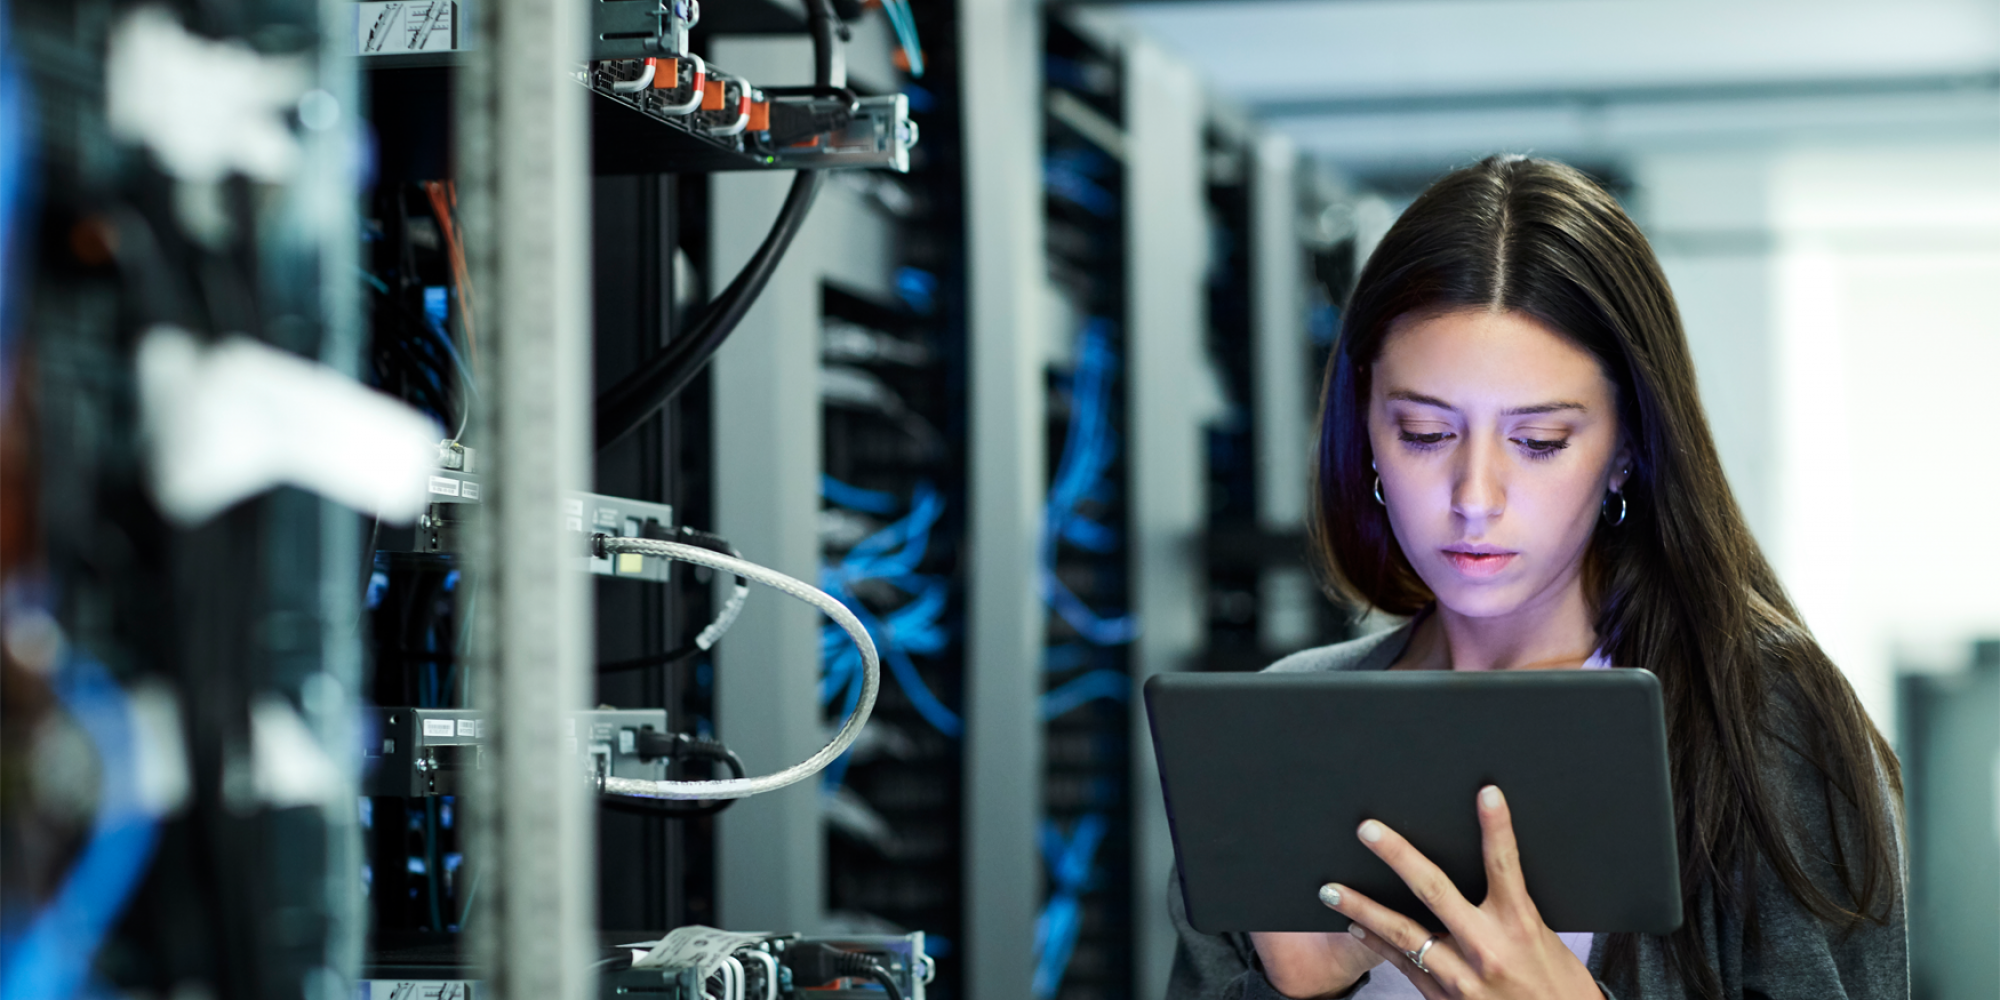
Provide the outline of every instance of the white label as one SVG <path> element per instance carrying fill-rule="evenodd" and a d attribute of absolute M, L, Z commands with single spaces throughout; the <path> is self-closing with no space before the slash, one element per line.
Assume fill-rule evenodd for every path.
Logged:
<path fill-rule="evenodd" d="M 423 725 L 423 732 L 426 737 L 452 737 L 456 734 L 453 721 L 449 719 L 425 719 Z"/>
<path fill-rule="evenodd" d="M 582 518 L 573 516 L 566 518 L 566 526 L 569 531 L 580 532 L 584 530 Z"/>
<path fill-rule="evenodd" d="M 483 738 L 484 734 L 484 720 L 478 720 L 475 727 L 475 737 L 479 738 Z"/>
<path fill-rule="evenodd" d="M 476 983 L 467 981 L 364 980 L 360 1000 L 474 1000 L 483 994 Z"/>
<path fill-rule="evenodd" d="M 462 483 L 462 497 L 466 499 L 470 499 L 474 500 L 479 499 L 479 486 L 476 482 L 466 481 Z"/>
<path fill-rule="evenodd" d="M 633 963 L 633 968 L 648 968 L 694 966 L 699 970 L 697 975 L 704 980 L 722 965 L 724 959 L 737 950 L 759 943 L 769 935 L 761 933 L 726 932 L 700 925 L 689 925 L 670 932 L 647 953 Z"/>
<path fill-rule="evenodd" d="M 583 512 L 583 501 L 580 499 L 566 499 L 564 502 L 564 513 L 570 515 L 580 518 Z"/>
<path fill-rule="evenodd" d="M 382 755 L 391 755 L 395 753 L 396 747 L 394 738 L 385 738 L 382 742 L 381 751 Z"/>
<path fill-rule="evenodd" d="M 476 721 L 471 719 L 462 719 L 457 721 L 457 735 L 461 737 L 475 737 L 477 734 Z"/>
<path fill-rule="evenodd" d="M 428 482 L 428 489 L 430 493 L 448 496 L 460 496 L 461 490 L 461 484 L 459 480 L 446 477 L 430 476 Z"/>
<path fill-rule="evenodd" d="M 457 48 L 456 6 L 448 0 L 400 0 L 400 2 L 364 2 L 357 6 L 357 55 L 373 55 L 451 51 Z"/>
<path fill-rule="evenodd" d="M 631 729 L 620 729 L 618 743 L 620 753 L 628 755 L 636 753 L 636 732 Z"/>

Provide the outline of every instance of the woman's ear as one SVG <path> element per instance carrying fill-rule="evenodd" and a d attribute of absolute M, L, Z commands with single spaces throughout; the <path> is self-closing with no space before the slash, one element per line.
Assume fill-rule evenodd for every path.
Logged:
<path fill-rule="evenodd" d="M 1629 480 L 1633 462 L 1633 452 L 1628 442 L 1621 437 L 1621 441 L 1612 459 L 1612 471 L 1608 484 L 1609 491 L 1613 493 L 1621 493 Z"/>

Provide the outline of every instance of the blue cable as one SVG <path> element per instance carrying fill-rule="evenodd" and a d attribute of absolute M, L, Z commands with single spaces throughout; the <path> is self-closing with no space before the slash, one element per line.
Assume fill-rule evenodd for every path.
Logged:
<path fill-rule="evenodd" d="M 873 514 L 886 515 L 894 513 L 900 503 L 893 495 L 886 492 L 870 490 L 848 484 L 823 473 L 821 484 L 821 493 L 824 498 L 838 505 Z"/>
<path fill-rule="evenodd" d="M 147 869 L 159 836 L 156 818 L 143 806 L 137 783 L 140 748 L 135 745 L 129 701 L 121 688 L 99 664 L 73 652 L 54 682 L 55 693 L 91 741 L 99 761 L 101 788 L 90 838 L 54 896 L 17 938 L 7 942 L 0 958 L 0 998 L 7 1000 L 63 1000 L 77 995 L 85 985 L 96 952 Z"/>
<path fill-rule="evenodd" d="M 32 105 L 26 81 L 19 72 L 6 32 L 13 21 L 5 3 L 0 1 L 0 315 L 14 316 L 14 279 L 20 269 L 15 260 L 22 241 L 16 230 L 35 196 L 29 145 L 34 130 Z M 5 391 L 16 382 L 9 374 L 19 329 L 27 324 L 0 323 L 0 408 L 6 404 Z"/>
<path fill-rule="evenodd" d="M 883 0 L 883 9 L 888 16 L 909 63 L 912 78 L 921 78 L 924 74 L 924 65 L 913 12 L 908 0 Z"/>
<path fill-rule="evenodd" d="M 1041 696 L 1041 717 L 1046 721 L 1055 719 L 1091 701 L 1105 699 L 1124 703 L 1130 700 L 1131 681 L 1128 675 L 1119 670 L 1097 669 L 1082 675 Z"/>
<path fill-rule="evenodd" d="M 1095 317 L 1084 327 L 1078 367 L 1072 382 L 1070 419 L 1061 459 L 1047 501 L 1040 557 L 1040 582 L 1048 606 L 1087 641 L 1099 646 L 1130 643 L 1138 634 L 1138 620 L 1134 615 L 1104 616 L 1093 611 L 1060 580 L 1055 567 L 1058 540 L 1082 538 L 1092 544 L 1084 547 L 1101 552 L 1116 549 L 1116 534 L 1076 513 L 1077 506 L 1103 488 L 1105 476 L 1116 456 L 1117 442 L 1109 420 L 1111 376 L 1119 360 L 1110 342 L 1111 321 Z"/>
<path fill-rule="evenodd" d="M 872 637 L 892 677 L 909 698 L 913 709 L 936 730 L 954 739 L 963 733 L 963 720 L 928 689 L 909 654 L 934 655 L 945 650 L 950 640 L 942 622 L 949 603 L 949 582 L 941 577 L 915 572 L 924 560 L 931 532 L 944 512 L 944 496 L 926 481 L 917 483 L 907 514 L 856 544 L 839 562 L 821 567 L 821 588 L 851 609 Z M 860 656 L 835 626 L 822 626 L 823 673 L 820 692 L 821 705 L 828 705 L 842 692 L 848 690 L 850 707 L 858 695 L 861 672 Z M 823 475 L 822 494 L 833 503 L 884 514 L 893 511 L 896 501 L 891 495 L 860 489 Z M 852 588 L 862 581 L 885 581 L 913 598 L 880 618 L 868 609 Z"/>
<path fill-rule="evenodd" d="M 1061 985 L 1081 929 L 1081 897 L 1094 881 L 1094 859 L 1109 827 L 1104 814 L 1090 813 L 1080 818 L 1067 838 L 1053 821 L 1044 820 L 1040 832 L 1041 850 L 1055 891 L 1037 922 L 1033 991 L 1038 1000 L 1055 997 Z"/>

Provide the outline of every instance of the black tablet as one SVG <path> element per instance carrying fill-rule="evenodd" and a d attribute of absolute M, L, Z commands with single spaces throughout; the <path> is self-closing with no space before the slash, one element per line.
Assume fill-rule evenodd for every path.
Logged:
<path fill-rule="evenodd" d="M 1660 688 L 1650 672 L 1613 669 L 1491 673 L 1363 672 L 1156 675 L 1145 683 L 1145 694 L 1188 918 L 1201 931 L 1342 931 L 1349 920 L 1318 902 L 1319 886 L 1340 881 L 1438 931 L 1443 926 L 1357 837 L 1357 825 L 1371 817 L 1389 825 L 1440 866 L 1475 905 L 1486 895 L 1475 795 L 1487 783 L 1501 787 L 1511 806 L 1526 884 L 1546 923 L 1556 931 L 1669 933 L 1682 922 L 1681 897 Z"/>

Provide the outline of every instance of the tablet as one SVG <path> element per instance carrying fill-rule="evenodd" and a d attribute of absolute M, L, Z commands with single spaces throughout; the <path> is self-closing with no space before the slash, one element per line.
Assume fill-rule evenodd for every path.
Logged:
<path fill-rule="evenodd" d="M 1327 881 L 1349 885 L 1438 932 L 1444 928 L 1392 871 L 1358 840 L 1356 827 L 1370 817 L 1388 824 L 1444 870 L 1468 900 L 1482 902 L 1486 884 L 1474 797 L 1485 784 L 1500 786 L 1511 807 L 1526 884 L 1547 925 L 1557 931 L 1669 933 L 1681 923 L 1681 895 L 1661 697 L 1657 678 L 1640 670 L 1496 672 L 1360 672 L 1155 675 L 1144 689 L 1188 919 L 1201 932 L 1344 931 L 1349 920 L 1318 902 L 1317 891 Z"/>

